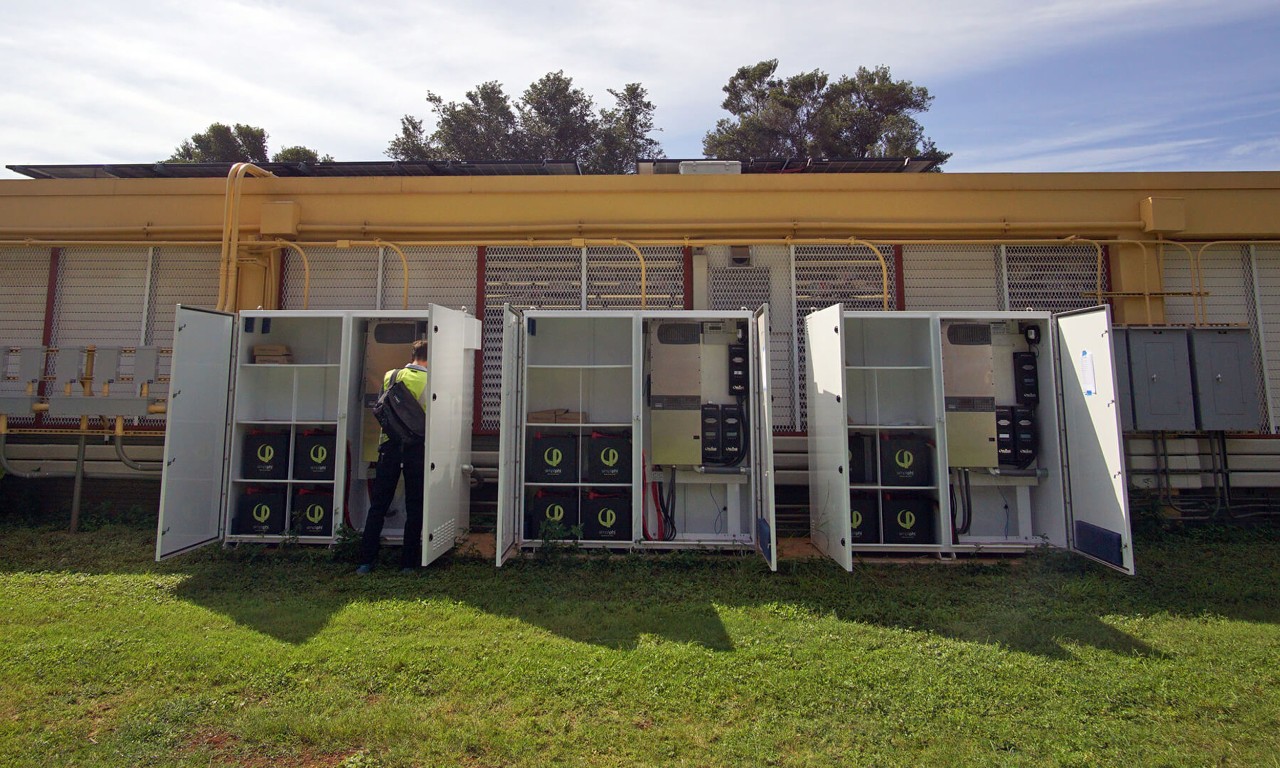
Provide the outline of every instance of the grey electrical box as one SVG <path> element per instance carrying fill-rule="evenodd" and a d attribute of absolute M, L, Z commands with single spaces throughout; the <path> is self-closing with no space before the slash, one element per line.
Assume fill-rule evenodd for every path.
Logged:
<path fill-rule="evenodd" d="M 1128 330 L 1123 328 L 1113 328 L 1113 349 L 1115 357 L 1115 367 L 1117 379 L 1117 395 L 1121 418 L 1122 430 L 1126 432 L 1135 431 L 1133 395 L 1130 371 L 1130 362 L 1128 344 Z"/>
<path fill-rule="evenodd" d="M 1133 403 L 1134 428 L 1140 431 L 1195 431 L 1196 425 L 1190 359 L 1186 330 L 1179 328 L 1129 328 L 1128 333 L 1128 345 Z"/>
<path fill-rule="evenodd" d="M 1191 344 L 1195 389 L 1195 408 L 1200 430 L 1256 431 L 1260 422 L 1258 383 L 1253 361 L 1253 349 L 1250 331 L 1245 328 L 1226 329 L 1195 329 L 1191 331 Z"/>

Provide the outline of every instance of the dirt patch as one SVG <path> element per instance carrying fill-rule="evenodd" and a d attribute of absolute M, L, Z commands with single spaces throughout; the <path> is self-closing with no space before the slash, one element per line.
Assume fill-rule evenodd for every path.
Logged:
<path fill-rule="evenodd" d="M 218 764 L 243 768 L 334 768 L 360 750 L 346 750 L 338 752 L 322 752 L 318 750 L 304 749 L 293 754 L 277 755 L 257 755 L 238 738 L 224 731 L 206 730 L 198 733 L 188 741 L 183 750 L 187 754 L 205 753 L 214 758 Z"/>

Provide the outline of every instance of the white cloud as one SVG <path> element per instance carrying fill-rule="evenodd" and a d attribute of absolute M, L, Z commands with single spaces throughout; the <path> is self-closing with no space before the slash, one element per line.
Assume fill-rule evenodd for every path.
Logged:
<path fill-rule="evenodd" d="M 549 0 L 536 4 L 500 0 L 352 3 L 335 0 L 276 0 L 192 3 L 175 0 L 139 0 L 126 4 L 68 0 L 56 3 L 9 0 L 0 37 L 0 101 L 7 111 L 0 125 L 0 164 L 51 162 L 146 162 L 165 156 L 185 137 L 215 121 L 251 123 L 268 129 L 273 149 L 300 143 L 345 160 L 380 158 L 403 113 L 430 116 L 423 97 L 428 89 L 452 99 L 485 80 L 499 80 L 514 97 L 544 72 L 562 69 L 601 103 L 609 99 L 606 89 L 637 81 L 648 87 L 669 153 L 699 155 L 701 135 L 719 116 L 720 89 L 738 66 L 778 57 L 784 74 L 818 68 L 837 74 L 882 63 L 932 89 L 1083 43 L 1153 35 L 1273 12 L 1274 0 L 1113 0 L 1106 4 L 1084 1 L 976 0 L 963 4 L 918 0 L 889 4 L 858 0 L 796 0 L 788 4 L 758 0 L 714 0 L 710 2 Z"/>

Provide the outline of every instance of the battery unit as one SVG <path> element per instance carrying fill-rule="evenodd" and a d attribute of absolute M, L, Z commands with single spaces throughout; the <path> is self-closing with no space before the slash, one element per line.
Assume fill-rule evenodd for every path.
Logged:
<path fill-rule="evenodd" d="M 334 476 L 336 438 L 332 431 L 320 430 L 306 430 L 296 435 L 293 463 L 293 480 L 332 480 Z"/>
<path fill-rule="evenodd" d="M 294 494 L 291 511 L 291 528 L 300 536 L 311 536 L 330 537 L 333 532 L 333 495 L 332 491 L 303 488 Z"/>
<path fill-rule="evenodd" d="M 1014 372 L 1015 396 L 1019 405 L 1033 406 L 1039 403 L 1039 387 L 1038 364 L 1036 354 L 1029 352 L 1015 352 L 1012 356 Z"/>
<path fill-rule="evenodd" d="M 915 435 L 895 435 L 883 434 L 881 438 L 880 469 L 882 486 L 928 486 L 933 483 L 932 460 L 932 451 L 926 439 Z"/>
<path fill-rule="evenodd" d="M 1034 411 L 1030 408 L 1017 407 L 1013 409 L 1015 449 L 1017 465 L 1024 467 L 1029 465 L 1036 459 L 1038 440 L 1038 426 Z"/>
<path fill-rule="evenodd" d="M 584 481 L 596 483 L 631 483 L 631 443 L 629 433 L 609 433 L 592 431 L 586 438 L 586 468 Z"/>
<path fill-rule="evenodd" d="M 537 488 L 529 492 L 526 499 L 524 521 L 525 539 L 534 540 L 544 538 L 543 524 L 557 524 L 561 529 L 555 538 L 573 538 L 572 529 L 579 525 L 579 498 L 576 490 L 561 490 Z"/>
<path fill-rule="evenodd" d="M 743 427 L 742 408 L 737 405 L 724 405 L 720 407 L 721 421 L 721 451 L 724 464 L 735 464 L 741 460 L 745 453 L 746 437 Z"/>
<path fill-rule="evenodd" d="M 632 511 L 630 489 L 606 489 L 601 491 L 586 490 L 581 505 L 581 514 L 583 539 L 589 541 L 606 541 L 629 542 L 632 537 Z"/>
<path fill-rule="evenodd" d="M 245 488 L 237 501 L 236 513 L 232 523 L 231 531 L 233 535 L 276 535 L 284 533 L 286 493 L 284 489 L 267 489 L 249 486 Z"/>
<path fill-rule="evenodd" d="M 533 432 L 528 439 L 526 449 L 526 481 L 550 483 L 574 483 L 578 481 L 578 439 L 576 435 L 561 432 L 553 433 Z"/>
<path fill-rule="evenodd" d="M 290 436 L 288 432 L 261 430 L 251 430 L 245 435 L 242 448 L 241 478 L 256 480 L 280 480 L 287 479 L 289 467 L 288 458 Z"/>
<path fill-rule="evenodd" d="M 865 492 L 852 491 L 851 496 L 851 525 L 850 540 L 851 544 L 880 544 L 880 515 L 876 496 Z"/>
<path fill-rule="evenodd" d="M 996 407 L 996 430 L 998 463 L 1003 466 L 1016 466 L 1018 462 L 1015 438 L 1013 408 L 1005 406 Z"/>
<path fill-rule="evenodd" d="M 701 408 L 701 432 L 702 458 L 703 464 L 721 464 L 724 459 L 722 451 L 722 436 L 721 407 L 717 404 L 703 404 Z"/>
<path fill-rule="evenodd" d="M 933 500 L 927 497 L 909 494 L 893 494 L 887 493 L 883 495 L 882 514 L 883 539 L 885 544 L 937 544 L 937 539 Z"/>
<path fill-rule="evenodd" d="M 748 348 L 746 344 L 730 344 L 728 350 L 729 395 L 736 397 L 747 397 L 749 388 L 749 375 Z"/>
<path fill-rule="evenodd" d="M 874 470 L 875 460 L 873 436 L 860 433 L 853 433 L 849 435 L 848 459 L 849 471 L 849 481 L 853 484 L 875 484 Z"/>

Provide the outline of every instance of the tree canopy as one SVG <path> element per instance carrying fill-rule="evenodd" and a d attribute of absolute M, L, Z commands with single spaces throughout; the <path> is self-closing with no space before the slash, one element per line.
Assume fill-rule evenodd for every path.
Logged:
<path fill-rule="evenodd" d="M 243 124 L 231 126 L 215 122 L 202 132 L 194 134 L 180 144 L 166 162 L 205 163 L 268 162 L 267 132 L 261 128 Z M 334 159 L 327 154 L 322 157 L 314 150 L 304 146 L 291 146 L 278 151 L 270 159 L 274 162 L 330 162 Z"/>
<path fill-rule="evenodd" d="M 484 82 L 466 93 L 462 101 L 448 101 L 432 91 L 425 96 L 435 115 L 436 128 L 428 134 L 422 119 L 409 115 L 402 116 L 400 133 L 390 141 L 385 154 L 396 160 L 493 160 L 532 159 L 576 160 L 586 173 L 621 173 L 633 171 L 636 157 L 663 157 L 661 146 L 654 138 L 654 106 L 647 98 L 647 92 L 640 83 L 627 84 L 621 91 L 608 90 L 615 100 L 614 107 L 597 110 L 592 97 L 573 85 L 572 79 L 560 71 L 548 73 L 530 85 L 514 102 L 497 81 Z"/>
<path fill-rule="evenodd" d="M 915 157 L 945 161 L 951 154 L 939 151 L 913 115 L 926 112 L 933 99 L 925 88 L 904 80 L 894 81 L 887 66 L 859 67 L 852 77 L 844 75 L 835 80 L 819 69 L 785 78 L 777 77 L 778 60 L 774 59 L 739 68 L 723 89 L 726 96 L 721 106 L 733 116 L 722 119 L 704 137 L 703 146 L 706 157 L 724 159 L 786 157 L 860 158 L 867 157 Z"/>

